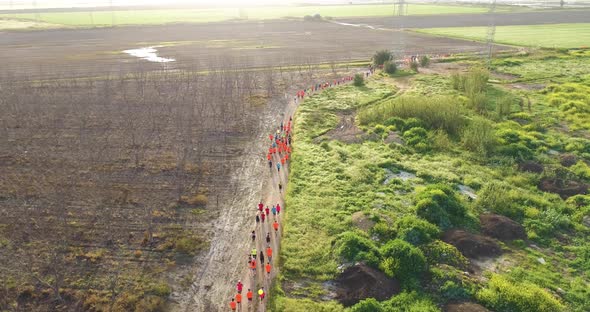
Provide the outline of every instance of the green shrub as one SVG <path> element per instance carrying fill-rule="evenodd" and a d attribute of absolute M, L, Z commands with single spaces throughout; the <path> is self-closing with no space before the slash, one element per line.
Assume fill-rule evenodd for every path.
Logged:
<path fill-rule="evenodd" d="M 164 311 L 165 305 L 165 300 L 159 297 L 153 296 L 147 296 L 143 298 L 137 303 L 137 304 L 135 308 L 135 312 L 159 312 Z"/>
<path fill-rule="evenodd" d="M 449 137 L 449 135 L 445 132 L 439 129 L 439 130 L 432 131 L 429 135 L 429 140 L 432 144 L 432 148 L 439 151 L 442 151 L 450 149 L 453 144 L 454 144 Z"/>
<path fill-rule="evenodd" d="M 392 239 L 396 236 L 396 232 L 393 227 L 386 223 L 388 222 L 381 221 L 379 222 L 378 222 L 371 228 L 370 232 L 371 236 L 376 236 L 378 240 L 384 242 Z"/>
<path fill-rule="evenodd" d="M 443 229 L 447 229 L 452 227 L 452 223 L 447 212 L 433 199 L 422 199 L 417 202 L 416 207 L 416 211 L 417 215 L 431 223 L 436 225 Z"/>
<path fill-rule="evenodd" d="M 384 64 L 392 59 L 392 53 L 388 50 L 379 50 L 381 51 L 377 51 L 373 56 L 373 64 L 377 66 L 379 66 L 384 65 Z"/>
<path fill-rule="evenodd" d="M 461 103 L 455 97 L 443 96 L 424 97 L 410 96 L 402 96 L 392 100 L 383 102 L 363 109 L 359 112 L 358 117 L 361 124 L 384 124 L 386 120 L 395 117 L 405 119 L 412 118 L 416 118 L 422 121 L 424 127 L 432 129 L 441 129 L 452 135 L 458 134 L 464 123 Z"/>
<path fill-rule="evenodd" d="M 499 118 L 503 118 L 506 116 L 511 114 L 512 98 L 505 96 L 497 100 L 496 105 L 496 114 L 497 114 Z"/>
<path fill-rule="evenodd" d="M 487 101 L 486 96 L 485 94 L 481 92 L 476 92 L 478 93 L 473 93 L 468 96 L 468 103 L 469 107 L 480 113 L 485 113 L 486 109 Z"/>
<path fill-rule="evenodd" d="M 399 130 L 403 130 L 405 127 L 406 121 L 405 123 L 404 119 L 397 117 L 392 117 L 385 120 L 384 125 L 389 126 L 394 126 Z"/>
<path fill-rule="evenodd" d="M 444 230 L 454 226 L 465 224 L 467 220 L 467 210 L 460 201 L 455 191 L 450 186 L 442 184 L 434 184 L 428 186 L 422 191 L 417 194 L 416 198 L 417 202 L 416 207 L 416 212 L 418 216 L 432 223 L 437 225 Z"/>
<path fill-rule="evenodd" d="M 510 157 L 518 161 L 527 160 L 533 159 L 534 155 L 533 151 L 524 145 L 520 143 L 511 143 L 511 144 L 500 146 L 495 151 L 500 155 Z"/>
<path fill-rule="evenodd" d="M 419 64 L 418 62 L 410 62 L 410 69 L 417 73 L 418 73 L 419 69 L 418 70 Z"/>
<path fill-rule="evenodd" d="M 468 264 L 468 261 L 457 248 L 452 245 L 446 243 L 439 240 L 436 240 L 428 244 L 420 247 L 427 260 L 428 263 L 432 265 L 439 264 L 444 264 L 449 265 L 460 268 L 466 268 Z"/>
<path fill-rule="evenodd" d="M 451 84 L 453 88 L 454 89 L 458 91 L 464 91 L 465 80 L 465 76 L 460 74 L 461 73 L 452 73 L 450 77 L 451 79 Z"/>
<path fill-rule="evenodd" d="M 384 310 L 382 306 L 376 299 L 372 298 L 368 298 L 368 299 L 363 300 L 351 307 L 349 311 L 352 312 L 383 312 Z"/>
<path fill-rule="evenodd" d="M 174 248 L 176 252 L 184 253 L 189 255 L 193 255 L 196 251 L 203 247 L 203 242 L 198 238 L 190 234 L 186 233 L 176 239 L 174 243 Z"/>
<path fill-rule="evenodd" d="M 379 251 L 372 240 L 367 237 L 365 233 L 348 231 L 340 234 L 336 239 L 334 246 L 335 253 L 340 257 L 348 261 L 365 261 L 368 265 L 377 266 L 379 259 Z"/>
<path fill-rule="evenodd" d="M 405 291 L 395 296 L 394 296 L 389 300 L 382 302 L 386 312 L 440 312 L 440 310 L 432 300 L 424 294 L 421 294 L 414 291 L 410 292 Z"/>
<path fill-rule="evenodd" d="M 357 74 L 355 74 L 353 84 L 358 87 L 364 86 L 365 82 L 364 83 L 364 78 L 363 74 L 359 73 Z"/>
<path fill-rule="evenodd" d="M 388 61 L 384 63 L 384 71 L 389 74 L 394 74 L 397 70 L 397 66 L 395 62 L 391 61 Z"/>
<path fill-rule="evenodd" d="M 570 169 L 574 174 L 580 178 L 587 180 L 590 180 L 590 168 L 585 162 L 580 160 L 574 165 L 570 168 Z"/>
<path fill-rule="evenodd" d="M 487 87 L 487 82 L 489 79 L 489 72 L 487 69 L 480 67 L 472 67 L 465 77 L 463 89 L 468 96 L 471 97 L 476 94 L 484 93 Z"/>
<path fill-rule="evenodd" d="M 403 135 L 404 142 L 409 146 L 414 147 L 418 151 L 422 152 L 426 151 L 430 149 L 430 145 L 428 141 L 428 135 L 427 131 L 423 128 L 419 127 L 414 127 L 404 132 Z"/>
<path fill-rule="evenodd" d="M 564 310 L 563 305 L 550 294 L 535 284 L 527 282 L 519 283 L 511 281 L 500 275 L 494 274 L 489 281 L 488 285 L 476 294 L 477 299 L 489 308 L 497 312 L 555 312 Z"/>
<path fill-rule="evenodd" d="M 427 67 L 430 63 L 430 58 L 428 56 L 424 55 L 420 57 L 419 62 L 421 67 Z"/>
<path fill-rule="evenodd" d="M 388 275 L 399 279 L 402 284 L 407 283 L 407 285 L 415 285 L 420 276 L 424 273 L 427 268 L 425 257 L 420 250 L 409 243 L 399 239 L 395 239 L 390 241 L 381 248 L 381 252 L 383 259 L 379 267 Z"/>
<path fill-rule="evenodd" d="M 431 242 L 434 239 L 440 234 L 440 230 L 434 225 L 428 222 L 418 218 L 412 215 L 409 215 L 397 220 L 395 224 L 397 235 L 398 238 L 417 246 Z"/>
<path fill-rule="evenodd" d="M 477 200 L 476 201 L 476 205 L 482 209 L 506 216 L 512 219 L 518 220 L 522 220 L 524 213 L 523 208 L 516 204 L 513 198 L 514 193 L 509 185 L 505 183 L 493 181 L 487 184 L 479 191 Z"/>
<path fill-rule="evenodd" d="M 492 123 L 486 119 L 481 117 L 474 117 L 462 133 L 462 143 L 463 147 L 470 151 L 478 154 L 482 156 L 488 156 L 494 148 L 496 144 L 496 138 L 493 129 Z"/>

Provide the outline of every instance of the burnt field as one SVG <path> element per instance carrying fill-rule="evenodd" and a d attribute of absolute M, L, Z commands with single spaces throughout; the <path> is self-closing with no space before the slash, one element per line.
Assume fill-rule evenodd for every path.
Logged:
<path fill-rule="evenodd" d="M 260 73 L 216 71 L 204 76 L 183 72 L 165 73 L 155 78 L 139 73 L 127 77 L 95 81 L 65 80 L 31 84 L 3 80 L 0 89 L 0 177 L 0 308 L 19 311 L 157 311 L 169 302 L 167 297 L 190 297 L 190 286 L 206 267 L 204 256 L 227 245 L 210 243 L 222 237 L 231 243 L 243 234 L 239 226 L 247 220 L 230 219 L 256 200 L 259 184 L 253 183 L 263 167 L 254 139 L 271 125 L 285 104 L 281 85 L 291 85 L 294 75 L 268 72 Z"/>
<path fill-rule="evenodd" d="M 237 68 L 266 67 L 325 62 L 343 62 L 368 59 L 375 50 L 387 48 L 397 50 L 400 42 L 404 42 L 406 54 L 442 54 L 462 52 L 479 52 L 485 49 L 480 43 L 415 34 L 347 26 L 326 22 L 280 21 L 242 22 L 195 25 L 178 25 L 71 30 L 51 30 L 31 32 L 0 32 L 0 56 L 4 64 L 2 72 L 20 79 L 42 79 L 62 77 L 98 77 L 116 73 L 137 71 L 137 63 L 146 63 L 121 51 L 141 47 L 158 46 L 158 56 L 173 58 L 177 61 L 164 64 L 156 63 L 141 64 L 146 71 L 160 68 L 202 70 L 225 63 L 230 59 Z"/>

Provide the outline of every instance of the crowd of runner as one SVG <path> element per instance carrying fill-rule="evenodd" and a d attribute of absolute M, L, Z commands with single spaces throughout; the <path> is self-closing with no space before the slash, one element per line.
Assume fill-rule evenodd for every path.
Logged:
<path fill-rule="evenodd" d="M 255 227 L 250 234 L 253 247 L 248 257 L 247 265 L 252 279 L 256 281 L 260 273 L 270 282 L 273 265 L 273 250 L 271 244 L 272 237 L 271 233 L 274 229 L 274 238 L 277 242 L 277 247 L 280 236 L 280 215 L 282 207 L 279 203 L 269 205 L 260 201 L 257 206 L 255 218 Z M 266 157 L 272 175 L 276 167 L 276 174 L 280 176 L 281 168 L 287 168 L 292 150 L 292 116 L 287 120 L 283 120 L 274 133 L 269 134 L 269 145 Z M 354 80 L 354 76 L 347 76 L 342 78 L 326 82 L 313 85 L 308 88 L 297 91 L 293 101 L 297 104 L 301 100 L 313 93 L 332 87 L 340 85 Z M 266 289 L 261 286 L 254 294 L 252 288 L 247 288 L 245 296 L 249 312 L 254 306 L 254 301 L 263 306 L 266 295 Z M 231 311 L 242 310 L 242 306 L 244 301 L 242 295 L 246 288 L 240 279 L 236 285 L 236 293 L 232 298 L 229 304 Z M 261 239 L 264 236 L 263 246 L 266 246 L 265 250 L 257 251 L 257 238 Z M 373 73 L 373 67 L 364 73 L 367 77 Z M 279 181 L 278 185 L 279 191 L 282 193 L 283 184 Z M 257 270 L 258 266 L 257 261 L 260 262 L 260 271 Z"/>

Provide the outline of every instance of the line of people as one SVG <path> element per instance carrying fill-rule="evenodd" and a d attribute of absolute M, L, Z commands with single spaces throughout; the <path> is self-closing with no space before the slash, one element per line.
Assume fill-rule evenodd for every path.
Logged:
<path fill-rule="evenodd" d="M 257 229 L 260 229 L 258 233 L 264 233 L 264 228 L 265 224 L 270 224 L 275 233 L 275 240 L 279 241 L 279 236 L 281 205 L 278 203 L 270 207 L 261 201 L 257 206 L 257 211 L 255 217 L 255 229 L 250 233 L 253 246 L 249 255 L 247 264 L 251 274 L 250 278 L 257 280 L 257 259 L 260 263 L 260 267 L 264 269 L 266 279 L 270 283 L 272 269 L 273 251 L 271 244 L 272 237 L 270 232 L 266 232 L 265 239 L 266 249 L 258 251 L 256 247 L 257 237 Z M 275 133 L 269 134 L 270 143 L 266 157 L 272 174 L 274 166 L 279 177 L 278 187 L 281 194 L 283 187 L 280 176 L 281 169 L 288 165 L 289 158 L 292 151 L 292 116 L 286 122 L 282 121 Z M 294 98 L 294 102 L 296 103 L 314 92 L 349 82 L 354 81 L 354 76 L 347 76 L 332 81 L 316 84 L 307 89 L 299 90 Z M 242 294 L 245 287 L 241 280 L 238 280 L 236 287 L 236 293 L 230 302 L 231 311 L 242 310 Z M 259 303 L 263 306 L 266 293 L 264 286 L 261 286 L 256 293 Z M 253 306 L 254 294 L 251 288 L 247 288 L 246 297 L 249 307 Z M 272 213 L 273 220 L 271 224 L 270 218 Z"/>

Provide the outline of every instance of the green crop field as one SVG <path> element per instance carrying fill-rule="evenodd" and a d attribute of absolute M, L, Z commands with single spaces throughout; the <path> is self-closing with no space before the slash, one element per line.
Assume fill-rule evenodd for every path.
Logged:
<path fill-rule="evenodd" d="M 496 42 L 513 45 L 532 46 L 537 46 L 555 48 L 577 48 L 590 45 L 590 23 L 581 23 L 579 24 L 559 24 L 537 25 L 515 26 L 500 26 L 496 28 L 495 38 Z M 450 27 L 446 28 L 439 28 L 421 29 L 416 31 L 443 36 L 471 39 L 480 41 L 486 39 L 487 33 L 487 27 Z"/>
<path fill-rule="evenodd" d="M 151 10 L 123 10 L 115 11 L 59 12 L 39 13 L 39 21 L 51 24 L 82 27 L 95 26 L 109 26 L 113 24 L 118 25 L 154 25 L 172 23 L 199 23 L 220 21 L 240 18 L 257 19 L 274 19 L 287 17 L 300 18 L 318 13 L 324 16 L 337 17 L 384 16 L 391 15 L 393 11 L 393 5 L 342 5 L 338 6 L 314 6 L 246 8 L 242 10 L 235 8 L 201 9 L 173 9 Z M 474 6 L 435 5 L 416 5 L 408 5 L 408 14 L 413 15 L 478 13 L 486 12 L 487 8 Z M 0 19 L 36 20 L 37 16 L 33 13 L 21 13 L 17 14 L 0 14 Z"/>

